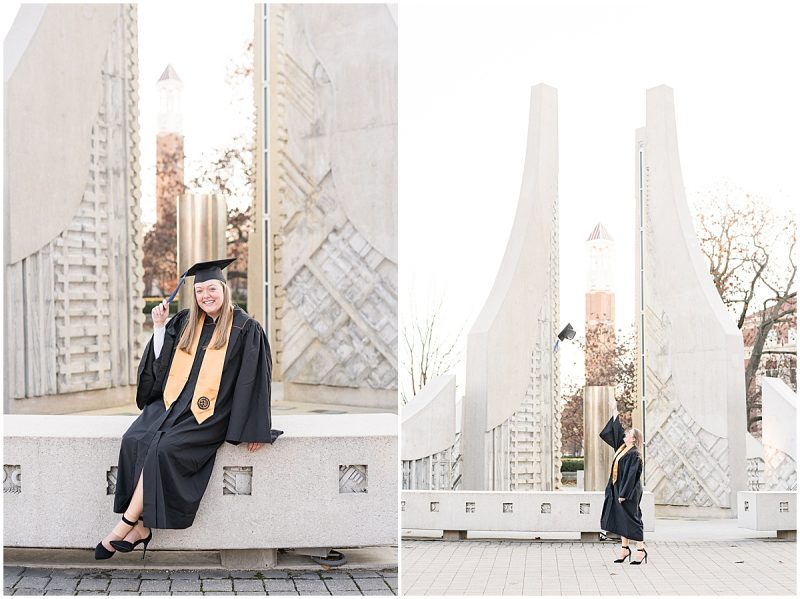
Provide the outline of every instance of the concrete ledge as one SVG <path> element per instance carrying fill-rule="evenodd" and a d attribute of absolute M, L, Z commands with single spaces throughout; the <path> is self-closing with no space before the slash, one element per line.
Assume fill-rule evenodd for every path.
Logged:
<path fill-rule="evenodd" d="M 604 498 L 604 492 L 563 491 L 555 492 L 431 491 L 401 491 L 401 525 L 403 529 L 445 531 L 445 538 L 465 538 L 466 531 L 551 532 L 579 532 L 583 535 L 595 535 L 601 531 L 600 520 Z M 645 531 L 653 531 L 655 520 L 654 495 L 645 491 L 641 505 Z"/>
<path fill-rule="evenodd" d="M 345 414 L 341 415 L 303 415 L 275 417 L 273 426 L 286 432 L 274 443 L 252 454 L 243 446 L 223 445 L 217 453 L 215 467 L 193 527 L 185 530 L 156 530 L 151 549 L 256 550 L 301 547 L 349 547 L 397 544 L 397 416 L 392 414 Z M 45 547 L 92 548 L 120 518 L 112 512 L 119 440 L 134 418 L 127 416 L 15 416 L 4 416 L 4 546 L 9 547 Z M 73 526 L 63 526 L 67 514 Z"/>
<path fill-rule="evenodd" d="M 755 530 L 777 531 L 778 538 L 791 539 L 796 539 L 797 521 L 796 511 L 797 493 L 793 491 L 744 491 L 737 494 L 738 510 L 738 523 L 739 527 Z"/>

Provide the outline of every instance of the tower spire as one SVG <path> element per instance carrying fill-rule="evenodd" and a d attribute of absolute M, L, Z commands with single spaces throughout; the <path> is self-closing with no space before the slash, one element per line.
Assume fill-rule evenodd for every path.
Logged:
<path fill-rule="evenodd" d="M 168 64 L 156 84 L 159 98 L 158 125 L 158 133 L 173 133 L 182 134 L 182 111 L 181 107 L 182 99 L 183 83 L 172 65 Z"/>

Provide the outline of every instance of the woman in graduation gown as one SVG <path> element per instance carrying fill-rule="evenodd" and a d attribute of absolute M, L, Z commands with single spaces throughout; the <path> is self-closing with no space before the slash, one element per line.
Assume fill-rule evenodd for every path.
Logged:
<path fill-rule="evenodd" d="M 642 516 L 640 506 L 642 491 L 641 483 L 643 436 L 639 429 L 631 428 L 626 431 L 621 425 L 614 401 L 614 415 L 600 433 L 600 437 L 615 450 L 612 469 L 605 492 L 605 498 L 601 518 L 601 529 L 621 535 L 622 544 L 620 557 L 613 561 L 623 563 L 627 557 L 632 565 L 638 565 L 647 560 L 647 553 L 644 547 Z M 631 561 L 631 550 L 628 543 L 631 539 L 636 541 L 637 552 L 635 561 Z"/>
<path fill-rule="evenodd" d="M 222 271 L 233 259 L 196 264 L 181 277 L 194 275 L 194 299 L 190 309 L 181 311 L 166 323 L 170 298 L 153 309 L 154 335 L 146 347 L 138 371 L 137 405 L 143 411 L 122 438 L 118 466 L 114 511 L 122 514 L 122 519 L 95 549 L 95 559 L 108 559 L 117 551 L 127 552 L 143 543 L 145 553 L 152 536 L 152 528 L 183 529 L 191 526 L 211 475 L 217 449 L 226 441 L 235 445 L 246 442 L 249 452 L 275 440 L 282 432 L 271 429 L 270 395 L 271 355 L 266 336 L 260 324 L 232 303 L 230 291 Z"/>

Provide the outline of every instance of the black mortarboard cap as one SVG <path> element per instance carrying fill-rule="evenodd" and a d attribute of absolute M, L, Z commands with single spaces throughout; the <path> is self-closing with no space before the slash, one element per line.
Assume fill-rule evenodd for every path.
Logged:
<path fill-rule="evenodd" d="M 166 302 L 169 303 L 173 300 L 178 292 L 187 276 L 195 276 L 195 283 L 205 282 L 211 280 L 219 280 L 225 282 L 226 280 L 222 270 L 235 261 L 235 258 L 228 258 L 224 259 L 197 263 L 190 267 L 181 277 L 176 288 Z"/>
<path fill-rule="evenodd" d="M 558 335 L 558 339 L 561 341 L 567 340 L 571 340 L 575 337 L 576 333 L 571 324 L 569 322 L 564 328 Z"/>

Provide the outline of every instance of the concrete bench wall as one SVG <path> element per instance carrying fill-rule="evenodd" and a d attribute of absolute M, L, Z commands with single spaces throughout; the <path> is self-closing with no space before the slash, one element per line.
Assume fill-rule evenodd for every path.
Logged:
<path fill-rule="evenodd" d="M 745 491 L 737 493 L 738 509 L 738 525 L 743 528 L 764 531 L 777 531 L 778 538 L 792 539 L 796 538 L 797 522 L 797 493 L 792 491 Z"/>
<path fill-rule="evenodd" d="M 193 549 L 202 550 L 377 546 L 397 544 L 397 417 L 392 414 L 296 415 L 275 417 L 273 426 L 286 432 L 275 443 L 250 454 L 243 445 L 224 444 L 217 453 L 214 470 L 193 526 L 185 530 L 157 530 L 151 549 Z M 126 416 L 5 416 L 4 463 L 4 546 L 13 547 L 92 548 L 120 518 L 112 512 L 120 438 L 135 417 Z"/>
<path fill-rule="evenodd" d="M 584 534 L 595 534 L 601 531 L 600 520 L 604 498 L 604 492 L 564 491 L 550 492 L 434 491 L 401 491 L 401 525 L 403 529 L 457 531 L 491 531 L 580 532 Z M 654 494 L 645 491 L 641 504 L 645 531 L 653 531 L 655 520 Z"/>

